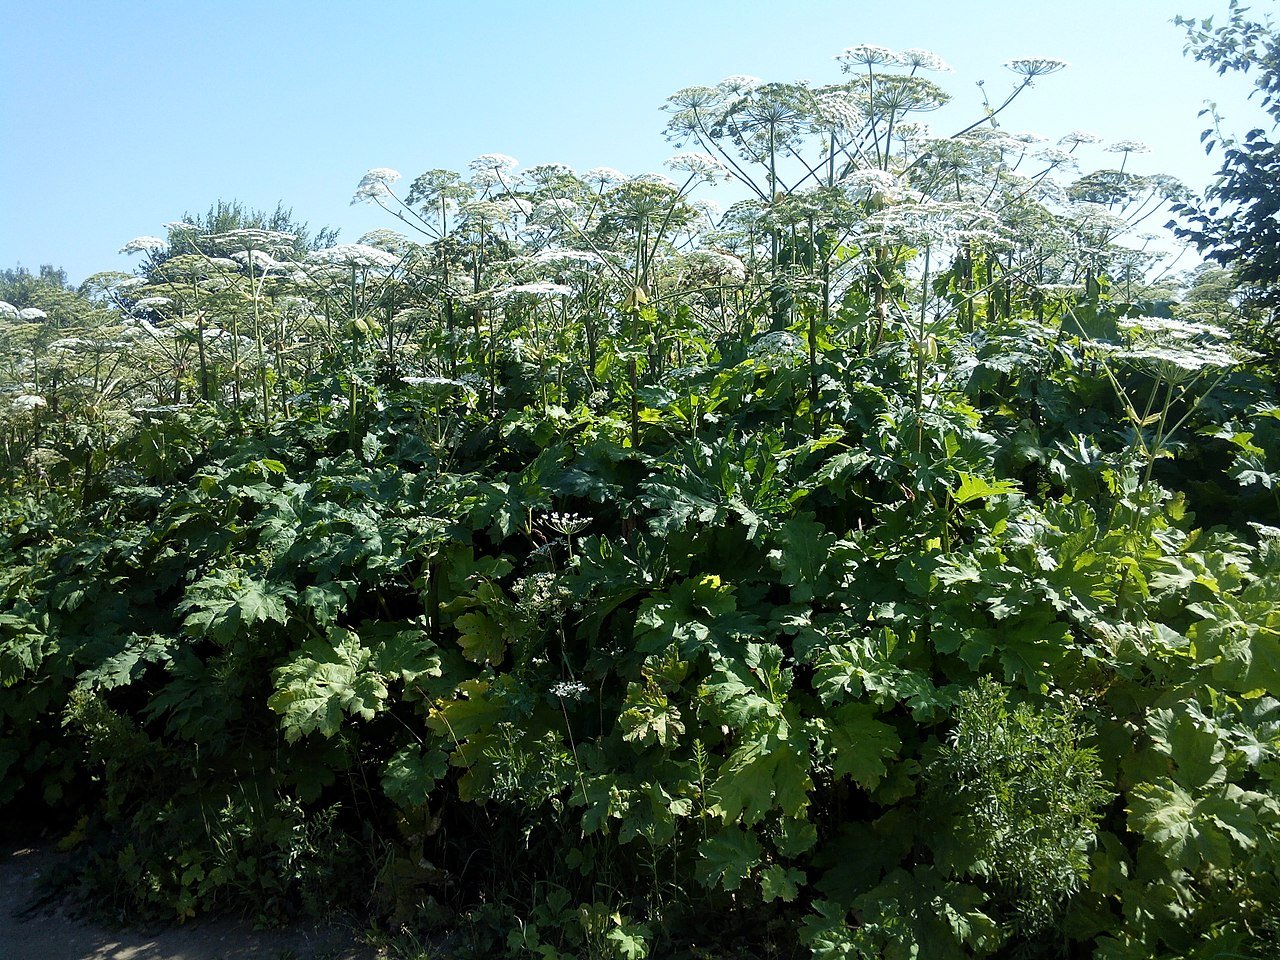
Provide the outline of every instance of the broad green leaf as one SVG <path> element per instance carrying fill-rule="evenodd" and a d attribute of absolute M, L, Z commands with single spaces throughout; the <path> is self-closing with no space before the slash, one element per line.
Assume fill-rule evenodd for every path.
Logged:
<path fill-rule="evenodd" d="M 803 602 L 813 599 L 816 591 L 826 592 L 830 585 L 821 581 L 823 569 L 836 538 L 809 517 L 798 517 L 787 521 L 777 536 L 781 546 L 769 552 L 770 563 L 779 570 L 782 582 L 791 588 L 792 602 Z"/>
<path fill-rule="evenodd" d="M 805 881 L 804 875 L 796 868 L 785 868 L 777 864 L 771 864 L 760 871 L 761 897 L 766 902 L 777 900 L 792 902 L 797 898 L 799 888 Z"/>
<path fill-rule="evenodd" d="M 758 822 L 775 809 L 787 816 L 800 816 L 807 807 L 813 784 L 809 774 L 811 760 L 807 738 L 797 733 L 793 734 L 785 721 L 781 720 L 767 732 L 750 737 L 734 749 L 728 760 L 721 767 L 710 791 L 716 800 L 715 808 L 728 824 L 740 819 L 748 825 Z"/>
<path fill-rule="evenodd" d="M 780 715 L 792 682 L 791 670 L 782 668 L 783 651 L 777 645 L 750 643 L 743 658 L 721 657 L 715 666 L 715 679 L 707 684 L 706 689 L 725 721 L 734 727 L 743 727 L 754 721 L 776 718 Z"/>
<path fill-rule="evenodd" d="M 482 612 L 472 611 L 456 618 L 454 624 L 459 633 L 459 644 L 465 657 L 473 662 L 481 664 L 488 663 L 496 665 L 502 661 L 506 648 L 506 642 L 501 625 Z"/>
<path fill-rule="evenodd" d="M 1226 756 L 1226 746 L 1221 740 L 1216 725 L 1202 716 L 1192 716 L 1185 710 L 1158 709 L 1152 712 L 1148 720 L 1148 731 L 1157 749 L 1172 759 L 1176 766 L 1175 778 L 1179 784 L 1192 790 L 1222 781 L 1227 774 L 1223 762 Z"/>
<path fill-rule="evenodd" d="M 24 677 L 37 671 L 44 659 L 55 647 L 54 642 L 38 627 L 23 617 L 8 613 L 0 613 L 0 688 L 11 687 L 21 681 Z"/>
<path fill-rule="evenodd" d="M 334 628 L 326 640 L 313 639 L 303 645 L 299 655 L 275 673 L 276 692 L 268 699 L 268 707 L 282 715 L 282 727 L 288 742 L 293 742 L 316 730 L 328 738 L 338 732 L 345 714 L 354 715 L 366 720 L 371 719 L 381 710 L 388 692 L 381 676 L 370 668 L 371 653 L 356 634 L 342 628 Z"/>
<path fill-rule="evenodd" d="M 896 755 L 901 741 L 893 727 L 875 719 L 875 707 L 862 703 L 849 703 L 835 710 L 830 722 L 829 736 L 834 753 L 833 774 L 836 778 L 848 775 L 867 790 L 874 789 L 886 772 L 885 759 Z"/>
<path fill-rule="evenodd" d="M 1202 864 L 1220 869 L 1228 869 L 1234 861 L 1234 849 L 1249 850 L 1265 836 L 1253 808 L 1255 803 L 1266 802 L 1261 795 L 1248 793 L 1232 783 L 1217 787 L 1207 794 L 1196 794 L 1167 779 L 1156 783 L 1139 783 L 1129 794 L 1129 825 L 1148 839 L 1171 866 L 1180 869 L 1195 869 Z"/>
<path fill-rule="evenodd" d="M 435 747 L 426 748 L 415 746 L 410 746 L 401 749 L 387 761 L 383 768 L 381 779 L 384 792 L 394 803 L 403 808 L 419 807 L 426 803 L 437 782 L 444 776 L 448 769 L 447 756 L 443 751 Z"/>
<path fill-rule="evenodd" d="M 959 475 L 960 481 L 958 487 L 952 493 L 952 499 L 958 504 L 963 505 L 976 500 L 1009 493 L 1017 492 L 1020 488 L 1015 481 L 999 480 L 992 482 L 982 477 L 962 471 Z"/>
<path fill-rule="evenodd" d="M 643 745 L 655 744 L 666 747 L 684 733 L 685 729 L 680 712 L 661 691 L 652 686 L 646 687 L 633 683 L 628 688 L 625 708 L 619 718 L 623 731 L 623 739 Z"/>
<path fill-rule="evenodd" d="M 720 886 L 729 891 L 737 890 L 761 861 L 762 849 L 753 831 L 731 826 L 711 835 L 699 844 L 699 860 L 696 873 L 701 883 L 708 887 Z"/>
<path fill-rule="evenodd" d="M 426 721 L 429 728 L 450 742 L 458 742 L 499 722 L 506 713 L 506 706 L 486 696 L 489 686 L 487 682 L 480 680 L 467 680 L 459 684 L 457 690 L 467 699 L 457 699 L 437 705 L 431 712 Z"/>

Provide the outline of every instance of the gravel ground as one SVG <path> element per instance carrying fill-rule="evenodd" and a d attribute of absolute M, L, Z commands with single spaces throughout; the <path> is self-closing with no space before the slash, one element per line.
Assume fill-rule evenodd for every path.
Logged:
<path fill-rule="evenodd" d="M 38 879 L 56 864 L 59 856 L 48 844 L 22 845 L 11 841 L 0 848 L 0 960 L 238 960 L 243 957 L 264 960 L 377 960 L 379 952 L 358 944 L 352 934 L 335 928 L 300 926 L 282 930 L 254 931 L 246 924 L 227 920 L 196 922 L 182 926 L 136 930 L 116 930 L 78 920 L 63 906 L 32 907 L 39 900 Z"/>

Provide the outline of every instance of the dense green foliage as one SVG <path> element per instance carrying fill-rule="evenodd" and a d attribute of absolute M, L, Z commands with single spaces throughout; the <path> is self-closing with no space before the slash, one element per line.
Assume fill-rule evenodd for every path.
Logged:
<path fill-rule="evenodd" d="M 1272 129 L 1254 127 L 1239 140 L 1223 131 L 1223 120 L 1212 107 L 1203 111 L 1214 119 L 1214 126 L 1202 134 L 1208 153 L 1219 149 L 1223 161 L 1217 181 L 1211 186 L 1204 201 L 1176 204 L 1174 209 L 1183 214 L 1175 232 L 1196 244 L 1209 258 L 1232 267 L 1244 291 L 1271 308 L 1265 315 L 1262 340 L 1270 347 L 1276 328 L 1276 308 L 1280 301 L 1280 228 L 1277 214 L 1280 209 L 1280 147 L 1274 140 L 1275 126 L 1280 119 L 1280 40 L 1269 20 L 1255 20 L 1241 0 L 1230 0 L 1226 21 L 1215 24 L 1213 18 L 1175 20 L 1187 30 L 1187 51 L 1197 59 L 1213 65 L 1221 75 L 1234 70 L 1252 76 L 1257 104 Z"/>
<path fill-rule="evenodd" d="M 915 121 L 946 95 L 921 75 L 937 58 L 864 47 L 845 52 L 848 81 L 825 88 L 734 79 L 672 97 L 670 135 L 709 151 L 675 158 L 686 183 L 481 157 L 469 176 L 430 170 L 398 201 L 393 170 L 370 170 L 359 190 L 426 234 L 420 242 L 383 230 L 357 244 L 312 250 L 277 229 L 180 222 L 129 245 L 148 259 L 136 277 L 95 277 L 74 330 L 16 308 L 4 322 L 6 466 L 0 524 L 0 809 L 65 817 L 84 888 L 128 917 L 234 909 L 275 915 L 353 903 L 397 924 L 454 929 L 459 954 L 545 958 L 679 956 L 1210 958 L 1280 950 L 1280 415 L 1274 370 L 1237 344 L 1206 274 L 1186 301 L 1144 286 L 1122 232 L 1179 192 L 1167 179 L 1118 169 L 1073 175 L 1070 149 L 1040 148 L 995 126 L 1001 104 L 957 136 L 936 138 Z M 688 191 L 728 170 L 756 197 L 716 217 Z M 1059 64 L 1022 60 L 1010 100 Z"/>

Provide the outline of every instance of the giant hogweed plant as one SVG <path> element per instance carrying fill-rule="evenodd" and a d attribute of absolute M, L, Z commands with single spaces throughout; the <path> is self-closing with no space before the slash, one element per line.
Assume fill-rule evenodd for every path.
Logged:
<path fill-rule="evenodd" d="M 1227 331 L 1166 316 L 1176 307 L 1119 298 L 1117 235 L 1167 194 L 1167 182 L 1120 169 L 1055 188 L 1085 133 L 1046 149 L 996 126 L 1005 106 L 1061 63 L 1014 60 L 1015 88 L 969 128 L 938 138 L 917 124 L 946 95 L 920 72 L 943 66 L 932 55 L 862 46 L 842 55 L 849 80 L 822 88 L 738 78 L 675 95 L 670 132 L 705 150 L 673 159 L 674 180 L 479 157 L 466 176 L 433 169 L 397 196 L 395 170 L 369 170 L 356 196 L 385 206 L 421 239 L 385 231 L 314 252 L 263 228 L 208 233 L 184 222 L 128 245 L 149 258 L 136 278 L 100 277 L 105 314 L 94 346 L 63 345 L 64 363 L 108 370 L 118 424 L 82 472 L 9 472 L 0 528 L 0 804 L 65 817 L 85 887 L 122 912 L 184 917 L 204 911 L 321 908 L 325 891 L 397 923 L 464 929 L 458 950 L 545 958 L 762 953 L 829 958 L 1091 955 L 1112 960 L 1260 953 L 1276 948 L 1280 655 L 1280 513 L 1269 493 L 1280 470 L 1274 384 L 1253 374 Z M 25 346 L 7 358 L 9 436 L 30 455 L 65 456 L 78 410 L 34 375 Z M 718 218 L 691 191 L 728 173 L 756 194 Z"/>

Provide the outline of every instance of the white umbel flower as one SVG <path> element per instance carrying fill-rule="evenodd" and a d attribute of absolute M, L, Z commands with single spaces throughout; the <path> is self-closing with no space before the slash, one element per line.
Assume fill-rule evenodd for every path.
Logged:
<path fill-rule="evenodd" d="M 895 66 L 905 64 L 902 55 L 892 49 L 882 46 L 870 44 L 859 44 L 854 46 L 847 48 L 834 58 L 841 63 L 844 72 L 851 72 L 865 66 Z"/>
<path fill-rule="evenodd" d="M 522 295 L 540 298 L 548 298 L 572 295 L 573 291 L 570 286 L 544 281 L 515 285 L 498 291 L 497 297 L 504 298 Z"/>
<path fill-rule="evenodd" d="M 665 161 L 664 165 L 669 169 L 682 172 L 711 181 L 728 176 L 728 170 L 720 160 L 708 153 L 694 152 L 686 152 L 674 155 Z"/>
<path fill-rule="evenodd" d="M 127 254 L 146 253 L 164 249 L 168 246 L 166 241 L 160 238 L 152 236 L 139 236 L 131 240 L 120 249 L 118 253 Z"/>
<path fill-rule="evenodd" d="M 518 166 L 518 160 L 508 155 L 497 153 L 480 155 L 468 163 L 468 169 L 475 173 L 499 176 L 508 172 Z"/>
<path fill-rule="evenodd" d="M 400 258 L 393 254 L 365 244 L 342 244 L 312 252 L 308 257 L 309 262 L 337 266 L 353 266 L 367 268 L 392 268 L 400 262 Z"/>
<path fill-rule="evenodd" d="M 908 48 L 899 53 L 900 62 L 907 67 L 945 73 L 953 72 L 952 68 L 940 57 L 930 51 L 917 48 Z"/>
<path fill-rule="evenodd" d="M 1004 64 L 1006 68 L 1029 79 L 1055 73 L 1069 66 L 1068 62 L 1060 59 L 1043 57 L 1035 58 L 1019 58 L 1008 61 Z"/>
<path fill-rule="evenodd" d="M 47 402 L 45 398 L 39 395 L 25 394 L 15 396 L 11 404 L 15 410 L 26 412 L 32 412 L 47 406 Z"/>
<path fill-rule="evenodd" d="M 1067 147 L 1072 149 L 1082 144 L 1095 144 L 1101 142 L 1102 138 L 1098 135 L 1089 131 L 1079 130 L 1074 130 L 1063 136 L 1058 142 L 1059 146 Z"/>
<path fill-rule="evenodd" d="M 1115 142 L 1105 148 L 1107 152 L 1126 153 L 1146 153 L 1150 152 L 1150 147 L 1140 141 L 1129 139 L 1122 139 Z"/>
<path fill-rule="evenodd" d="M 562 700 L 576 700 L 580 698 L 588 692 L 589 688 L 584 684 L 579 681 L 568 681 L 555 684 L 551 687 L 549 692 L 554 696 Z"/>
<path fill-rule="evenodd" d="M 391 168 L 385 167 L 379 167 L 368 170 L 359 183 L 352 200 L 352 204 L 366 202 L 390 193 L 390 185 L 401 179 L 400 173 Z"/>

